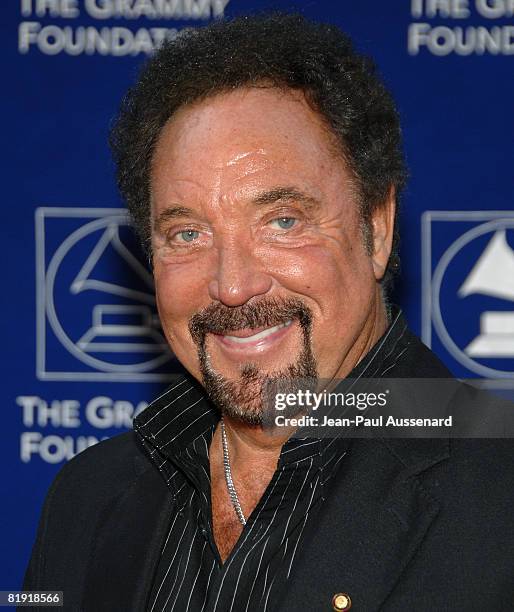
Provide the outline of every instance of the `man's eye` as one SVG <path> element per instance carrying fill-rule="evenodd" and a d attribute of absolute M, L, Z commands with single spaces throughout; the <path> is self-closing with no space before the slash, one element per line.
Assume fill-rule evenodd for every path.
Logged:
<path fill-rule="evenodd" d="M 280 229 L 291 229 L 295 224 L 297 220 L 297 219 L 290 217 L 280 217 L 282 218 L 273 219 L 272 224 L 276 224 Z"/>
<path fill-rule="evenodd" d="M 192 242 L 199 238 L 199 232 L 195 230 L 186 230 L 184 231 L 179 232 L 174 236 L 179 240 L 185 242 Z"/>

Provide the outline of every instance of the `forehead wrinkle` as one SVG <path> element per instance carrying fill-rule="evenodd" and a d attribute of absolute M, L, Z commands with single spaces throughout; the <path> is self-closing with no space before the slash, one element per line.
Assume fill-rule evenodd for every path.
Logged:
<path fill-rule="evenodd" d="M 264 151 L 250 152 L 246 152 L 231 156 L 227 159 L 219 160 L 213 168 L 214 175 L 212 183 L 216 183 L 215 188 L 219 188 L 220 195 L 229 184 L 237 185 L 243 183 L 248 180 L 252 181 L 254 177 L 267 171 L 273 166 L 273 161 L 268 158 Z"/>

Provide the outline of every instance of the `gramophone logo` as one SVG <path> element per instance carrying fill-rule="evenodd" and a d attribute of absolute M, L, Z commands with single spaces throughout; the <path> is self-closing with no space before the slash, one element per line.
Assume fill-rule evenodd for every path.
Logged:
<path fill-rule="evenodd" d="M 166 367 L 169 363 L 171 356 L 161 330 L 156 311 L 152 276 L 136 255 L 137 249 L 125 211 L 121 209 L 45 208 L 36 210 L 37 274 L 37 376 L 43 380 L 159 381 L 168 379 Z"/>
<path fill-rule="evenodd" d="M 423 308 L 422 335 L 424 342 L 439 352 L 446 351 L 459 367 L 450 368 L 461 376 L 480 376 L 486 378 L 514 380 L 514 211 L 426 211 L 422 221 L 423 278 Z"/>

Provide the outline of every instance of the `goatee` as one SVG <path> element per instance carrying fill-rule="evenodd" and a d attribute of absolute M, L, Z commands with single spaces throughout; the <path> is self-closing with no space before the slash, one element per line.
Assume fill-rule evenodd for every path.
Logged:
<path fill-rule="evenodd" d="M 317 365 L 311 348 L 311 336 L 312 314 L 309 308 L 298 298 L 264 298 L 257 302 L 237 307 L 230 307 L 217 303 L 211 304 L 193 316 L 189 324 L 189 330 L 197 346 L 203 385 L 211 401 L 225 414 L 247 424 L 265 426 L 272 423 L 275 412 L 273 399 L 276 392 L 294 392 L 300 388 L 315 387 L 318 378 Z M 239 378 L 231 380 L 224 377 L 213 369 L 206 346 L 206 337 L 208 333 L 223 334 L 246 328 L 268 328 L 288 322 L 298 322 L 302 335 L 302 347 L 296 360 L 279 370 L 265 373 L 255 364 L 250 362 L 241 365 Z"/>

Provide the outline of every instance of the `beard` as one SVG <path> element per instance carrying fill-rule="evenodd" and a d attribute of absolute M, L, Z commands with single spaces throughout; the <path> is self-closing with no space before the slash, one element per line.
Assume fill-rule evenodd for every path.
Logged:
<path fill-rule="evenodd" d="M 213 303 L 192 317 L 188 328 L 197 347 L 203 385 L 210 399 L 224 414 L 246 424 L 262 426 L 273 425 L 276 414 L 274 400 L 276 393 L 294 393 L 300 389 L 316 387 L 318 378 L 317 365 L 311 345 L 312 312 L 301 300 L 294 298 L 263 298 L 258 302 L 237 307 L 228 307 L 218 303 Z M 225 334 L 244 328 L 272 327 L 289 321 L 298 321 L 302 335 L 302 347 L 296 360 L 279 370 L 265 373 L 255 364 L 251 362 L 241 364 L 238 379 L 227 379 L 213 369 L 206 346 L 206 337 L 208 333 Z M 288 413 L 280 412 L 285 416 L 294 416 L 299 410 L 292 407 Z"/>

